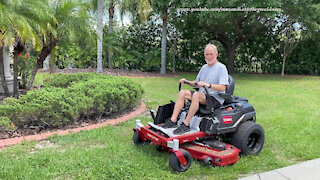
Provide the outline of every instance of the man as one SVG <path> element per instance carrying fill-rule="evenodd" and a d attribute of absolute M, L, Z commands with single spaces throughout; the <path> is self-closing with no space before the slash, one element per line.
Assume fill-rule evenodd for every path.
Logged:
<path fill-rule="evenodd" d="M 228 84 L 228 73 L 226 67 L 221 63 L 217 60 L 218 52 L 216 46 L 212 44 L 208 44 L 205 48 L 204 53 L 205 59 L 207 64 L 202 66 L 201 70 L 199 72 L 195 81 L 189 81 L 190 85 L 196 87 L 200 87 L 199 91 L 194 92 L 189 90 L 181 90 L 179 93 L 178 98 L 175 105 L 173 113 L 170 119 L 166 121 L 162 127 L 165 128 L 172 128 L 177 127 L 173 132 L 175 134 L 182 134 L 190 131 L 189 124 L 192 118 L 198 110 L 199 106 L 199 103 L 206 105 L 208 104 L 209 98 L 211 98 L 213 102 L 213 107 L 215 107 L 223 104 L 224 100 L 223 98 L 219 97 L 218 93 L 225 91 Z M 177 122 L 177 119 L 180 111 L 183 109 L 184 105 L 185 99 L 191 100 L 191 104 L 189 109 L 188 114 L 183 123 L 178 127 Z M 210 95 L 207 95 L 203 86 L 208 87 L 208 91 Z M 180 83 L 185 83 L 186 79 L 182 78 L 184 79 L 180 79 Z"/>

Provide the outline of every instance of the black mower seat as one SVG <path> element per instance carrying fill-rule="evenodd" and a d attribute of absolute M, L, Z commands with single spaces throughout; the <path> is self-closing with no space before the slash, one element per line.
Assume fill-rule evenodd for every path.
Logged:
<path fill-rule="evenodd" d="M 234 78 L 233 80 L 232 76 L 228 75 L 228 80 L 229 84 L 226 88 L 225 94 L 226 93 L 232 95 L 233 95 L 235 86 Z"/>

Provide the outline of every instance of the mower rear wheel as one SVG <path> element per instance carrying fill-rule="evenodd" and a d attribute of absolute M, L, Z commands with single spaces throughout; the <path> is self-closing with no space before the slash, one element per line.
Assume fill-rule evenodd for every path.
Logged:
<path fill-rule="evenodd" d="M 140 145 L 144 142 L 140 137 L 137 131 L 135 131 L 133 135 L 133 143 L 136 145 Z"/>
<path fill-rule="evenodd" d="M 251 121 L 248 121 L 241 124 L 233 135 L 232 134 L 231 144 L 235 146 L 240 149 L 242 154 L 247 155 L 255 155 L 259 153 L 264 145 L 265 137 L 264 131 L 262 127 L 256 123 Z"/>
<path fill-rule="evenodd" d="M 186 171 L 191 165 L 192 159 L 192 158 L 191 154 L 187 151 L 183 149 L 179 149 L 182 151 L 183 155 L 185 158 L 187 162 L 187 165 L 185 166 L 182 165 L 179 161 L 175 153 L 171 153 L 170 157 L 169 158 L 169 165 L 172 169 L 173 171 L 182 172 Z"/>

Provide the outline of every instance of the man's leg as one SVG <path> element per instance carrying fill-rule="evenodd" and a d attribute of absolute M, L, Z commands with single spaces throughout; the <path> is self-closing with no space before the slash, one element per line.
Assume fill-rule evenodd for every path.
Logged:
<path fill-rule="evenodd" d="M 182 134 L 190 131 L 190 129 L 189 124 L 192 118 L 195 114 L 197 111 L 199 107 L 199 103 L 204 104 L 206 103 L 206 97 L 203 93 L 197 92 L 195 92 L 194 94 L 193 92 L 191 104 L 189 109 L 188 114 L 186 118 L 182 124 L 176 129 L 172 132 L 175 134 Z"/>
<path fill-rule="evenodd" d="M 204 94 L 200 92 L 196 92 L 192 95 L 192 99 L 191 104 L 189 109 L 188 114 L 185 120 L 184 119 L 184 124 L 188 126 L 189 126 L 189 124 L 191 120 L 197 111 L 198 111 L 199 107 L 199 103 L 204 104 L 206 104 L 206 98 L 205 94 Z"/>
<path fill-rule="evenodd" d="M 180 112 L 183 108 L 184 107 L 185 99 L 187 99 L 191 100 L 191 91 L 187 90 L 181 90 L 179 93 L 177 100 L 174 107 L 173 113 L 171 117 L 171 120 L 174 122 L 178 121 L 177 120 L 177 118 Z"/>
<path fill-rule="evenodd" d="M 191 99 L 191 91 L 187 90 L 181 90 L 179 93 L 177 100 L 175 104 L 175 105 L 172 116 L 171 116 L 170 120 L 168 120 L 161 126 L 164 128 L 173 128 L 177 127 L 177 118 L 180 112 L 184 106 L 184 103 L 185 99 Z"/>

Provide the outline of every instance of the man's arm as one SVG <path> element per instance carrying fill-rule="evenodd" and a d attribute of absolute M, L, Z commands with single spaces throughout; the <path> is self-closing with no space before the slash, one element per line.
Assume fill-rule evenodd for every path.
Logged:
<path fill-rule="evenodd" d="M 194 87 L 197 87 L 196 82 L 198 81 L 190 81 L 190 85 Z"/>
<path fill-rule="evenodd" d="M 220 84 L 212 84 L 211 83 L 211 88 L 209 83 L 206 83 L 201 81 L 197 83 L 199 87 L 205 86 L 214 90 L 219 91 L 225 91 L 226 89 L 226 85 Z"/>
<path fill-rule="evenodd" d="M 226 85 L 220 84 L 211 84 L 211 87 L 210 86 L 210 84 L 208 83 L 207 83 L 200 81 L 199 82 L 195 81 L 188 81 L 185 79 L 181 79 L 180 81 L 181 83 L 185 83 L 186 85 L 185 81 L 187 81 L 190 86 L 197 87 L 201 87 L 205 86 L 209 88 L 209 87 L 212 89 L 218 91 L 225 91 L 226 89 Z M 196 84 L 197 82 L 197 86 Z"/>
<path fill-rule="evenodd" d="M 184 79 L 180 79 L 179 82 L 185 84 L 187 84 L 194 87 L 198 86 L 195 84 L 197 81 L 189 81 L 183 78 Z M 185 83 L 186 80 L 187 83 Z"/>

